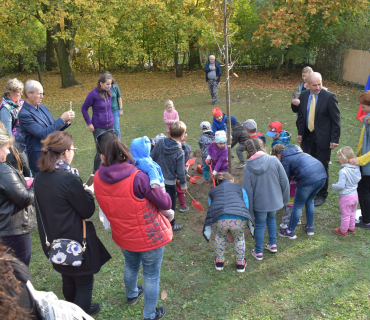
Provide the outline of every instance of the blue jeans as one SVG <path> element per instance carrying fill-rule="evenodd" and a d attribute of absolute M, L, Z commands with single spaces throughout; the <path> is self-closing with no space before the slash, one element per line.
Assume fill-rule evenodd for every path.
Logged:
<path fill-rule="evenodd" d="M 268 212 L 260 212 L 254 211 L 255 219 L 255 249 L 256 253 L 263 253 L 263 247 L 264 233 L 266 224 L 267 224 L 268 230 L 269 240 L 269 244 L 276 244 L 277 239 L 276 236 L 276 211 Z"/>
<path fill-rule="evenodd" d="M 114 130 L 118 135 L 121 139 L 120 125 L 120 121 L 119 110 L 115 110 L 117 111 L 112 111 L 114 120 Z"/>
<path fill-rule="evenodd" d="M 316 182 L 311 185 L 302 187 L 297 187 L 296 190 L 294 202 L 290 222 L 288 228 L 289 231 L 294 231 L 301 216 L 303 206 L 306 206 L 306 211 L 307 227 L 313 227 L 314 215 L 314 202 L 313 200 L 316 195 L 321 189 L 324 185 L 326 181 L 326 177 Z"/>
<path fill-rule="evenodd" d="M 146 318 L 154 319 L 159 293 L 160 272 L 164 249 L 164 246 L 157 249 L 143 252 L 134 252 L 122 249 L 125 258 L 124 281 L 126 289 L 126 294 L 128 298 L 133 298 L 138 296 L 137 281 L 139 271 L 142 263 L 143 266 L 143 276 L 145 285 L 144 288 L 144 306 L 143 317 Z"/>

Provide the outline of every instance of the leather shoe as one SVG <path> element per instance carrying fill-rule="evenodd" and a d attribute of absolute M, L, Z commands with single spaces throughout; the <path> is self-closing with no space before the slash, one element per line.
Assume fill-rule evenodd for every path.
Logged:
<path fill-rule="evenodd" d="M 326 202 L 326 198 L 324 197 L 317 197 L 314 201 L 314 206 L 320 206 L 324 203 Z"/>

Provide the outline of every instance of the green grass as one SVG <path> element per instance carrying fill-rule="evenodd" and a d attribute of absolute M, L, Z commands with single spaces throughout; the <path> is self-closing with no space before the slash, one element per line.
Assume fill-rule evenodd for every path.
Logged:
<path fill-rule="evenodd" d="M 161 291 L 166 290 L 168 298 L 158 303 L 167 307 L 166 319 L 370 319 L 369 296 L 370 260 L 369 231 L 358 229 L 356 234 L 346 238 L 335 235 L 331 230 L 340 225 L 340 218 L 337 194 L 330 189 L 329 200 L 315 211 L 315 236 L 309 237 L 297 227 L 297 241 L 278 237 L 278 254 L 264 253 L 263 262 L 251 258 L 250 251 L 255 246 L 251 237 L 246 238 L 246 251 L 247 267 L 244 274 L 236 273 L 232 243 L 228 243 L 225 267 L 222 272 L 215 270 L 213 263 L 215 254 L 213 241 L 207 248 L 201 230 L 206 212 L 200 213 L 191 208 L 187 213 L 177 213 L 177 222 L 184 224 L 184 230 L 175 233 L 173 241 L 166 246 L 161 275 Z M 99 236 L 113 257 L 95 277 L 93 301 L 102 303 L 103 307 L 95 319 L 142 319 L 143 301 L 134 306 L 127 306 L 123 281 L 124 259 L 120 250 L 111 239 L 111 231 L 104 230 L 98 218 L 98 209 L 93 220 Z M 251 87 L 234 89 L 231 95 L 231 112 L 240 122 L 253 117 L 258 124 L 258 130 L 265 134 L 271 121 L 278 120 L 283 123 L 284 129 L 292 133 L 292 142 L 296 141 L 295 117 L 290 108 L 290 91 L 281 89 L 260 89 Z M 165 131 L 162 100 L 139 100 L 124 104 L 124 115 L 121 119 L 122 140 L 129 145 L 132 139 L 144 135 L 151 137 Z M 181 97 L 174 100 L 180 119 L 187 124 L 188 142 L 193 150 L 198 148 L 199 124 L 205 120 L 212 121 L 210 94 L 200 93 Z M 358 106 L 357 99 L 361 91 L 351 88 L 340 87 L 341 94 L 338 98 L 342 117 L 342 131 L 340 147 L 346 145 L 356 149 L 361 128 L 361 124 L 355 119 Z M 37 231 L 32 233 L 33 251 L 30 267 L 36 289 L 55 292 L 59 298 L 63 298 L 61 291 L 61 276 L 53 270 L 42 252 Z M 73 135 L 78 151 L 72 164 L 79 169 L 83 182 L 87 179 L 92 170 L 95 151 L 92 134 L 88 130 L 79 111 L 69 130 Z M 330 184 L 337 181 L 339 165 L 336 161 L 336 152 L 332 152 L 330 171 Z M 190 190 L 204 205 L 208 186 L 190 186 Z M 225 111 L 224 91 L 220 90 L 218 107 Z M 51 104 L 50 108 L 55 117 L 61 112 L 57 106 Z M 82 105 L 83 97 L 73 105 Z M 277 225 L 281 219 L 281 212 L 278 212 Z M 271 138 L 267 138 L 267 146 L 271 146 Z M 143 282 L 140 274 L 139 283 Z"/>

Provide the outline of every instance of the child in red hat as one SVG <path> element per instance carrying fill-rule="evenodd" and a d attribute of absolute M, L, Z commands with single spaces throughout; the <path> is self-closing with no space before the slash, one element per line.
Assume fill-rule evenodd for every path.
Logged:
<path fill-rule="evenodd" d="M 286 147 L 289 146 L 291 138 L 291 134 L 283 129 L 283 128 L 282 124 L 278 121 L 273 121 L 275 122 L 271 122 L 269 126 L 269 131 L 265 134 L 268 136 L 273 138 L 273 143 L 272 141 L 271 148 L 272 148 L 277 144 L 282 144 Z"/>
<path fill-rule="evenodd" d="M 215 134 L 218 131 L 225 131 L 226 133 L 227 127 L 227 119 L 226 114 L 222 112 L 219 108 L 215 107 L 212 110 L 213 119 L 212 130 Z"/>

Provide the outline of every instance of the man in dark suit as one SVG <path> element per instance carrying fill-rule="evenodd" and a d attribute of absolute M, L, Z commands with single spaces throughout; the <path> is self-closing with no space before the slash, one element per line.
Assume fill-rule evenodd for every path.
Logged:
<path fill-rule="evenodd" d="M 297 140 L 301 145 L 305 145 L 310 155 L 319 160 L 324 166 L 328 176 L 325 184 L 318 194 L 314 202 L 315 206 L 319 206 L 325 202 L 328 195 L 328 181 L 329 183 L 328 167 L 330 160 L 331 150 L 338 146 L 340 135 L 340 127 L 341 123 L 337 100 L 335 94 L 322 89 L 322 78 L 320 73 L 314 72 L 309 75 L 307 81 L 309 89 L 301 93 L 300 99 L 293 99 L 292 104 L 292 110 L 298 113 L 298 135 Z"/>
<path fill-rule="evenodd" d="M 34 176 L 40 170 L 37 166 L 37 160 L 41 157 L 42 153 L 41 150 L 43 146 L 40 140 L 43 140 L 51 133 L 55 131 L 62 130 L 69 126 L 68 122 L 75 117 L 75 113 L 71 110 L 63 113 L 61 117 L 55 120 L 46 106 L 41 104 L 43 97 L 43 87 L 38 81 L 32 80 L 28 80 L 25 85 L 24 89 L 26 97 L 25 101 L 21 110 L 19 113 L 19 121 L 22 132 L 25 136 L 26 142 L 26 147 L 28 155 L 30 167 Z"/>

